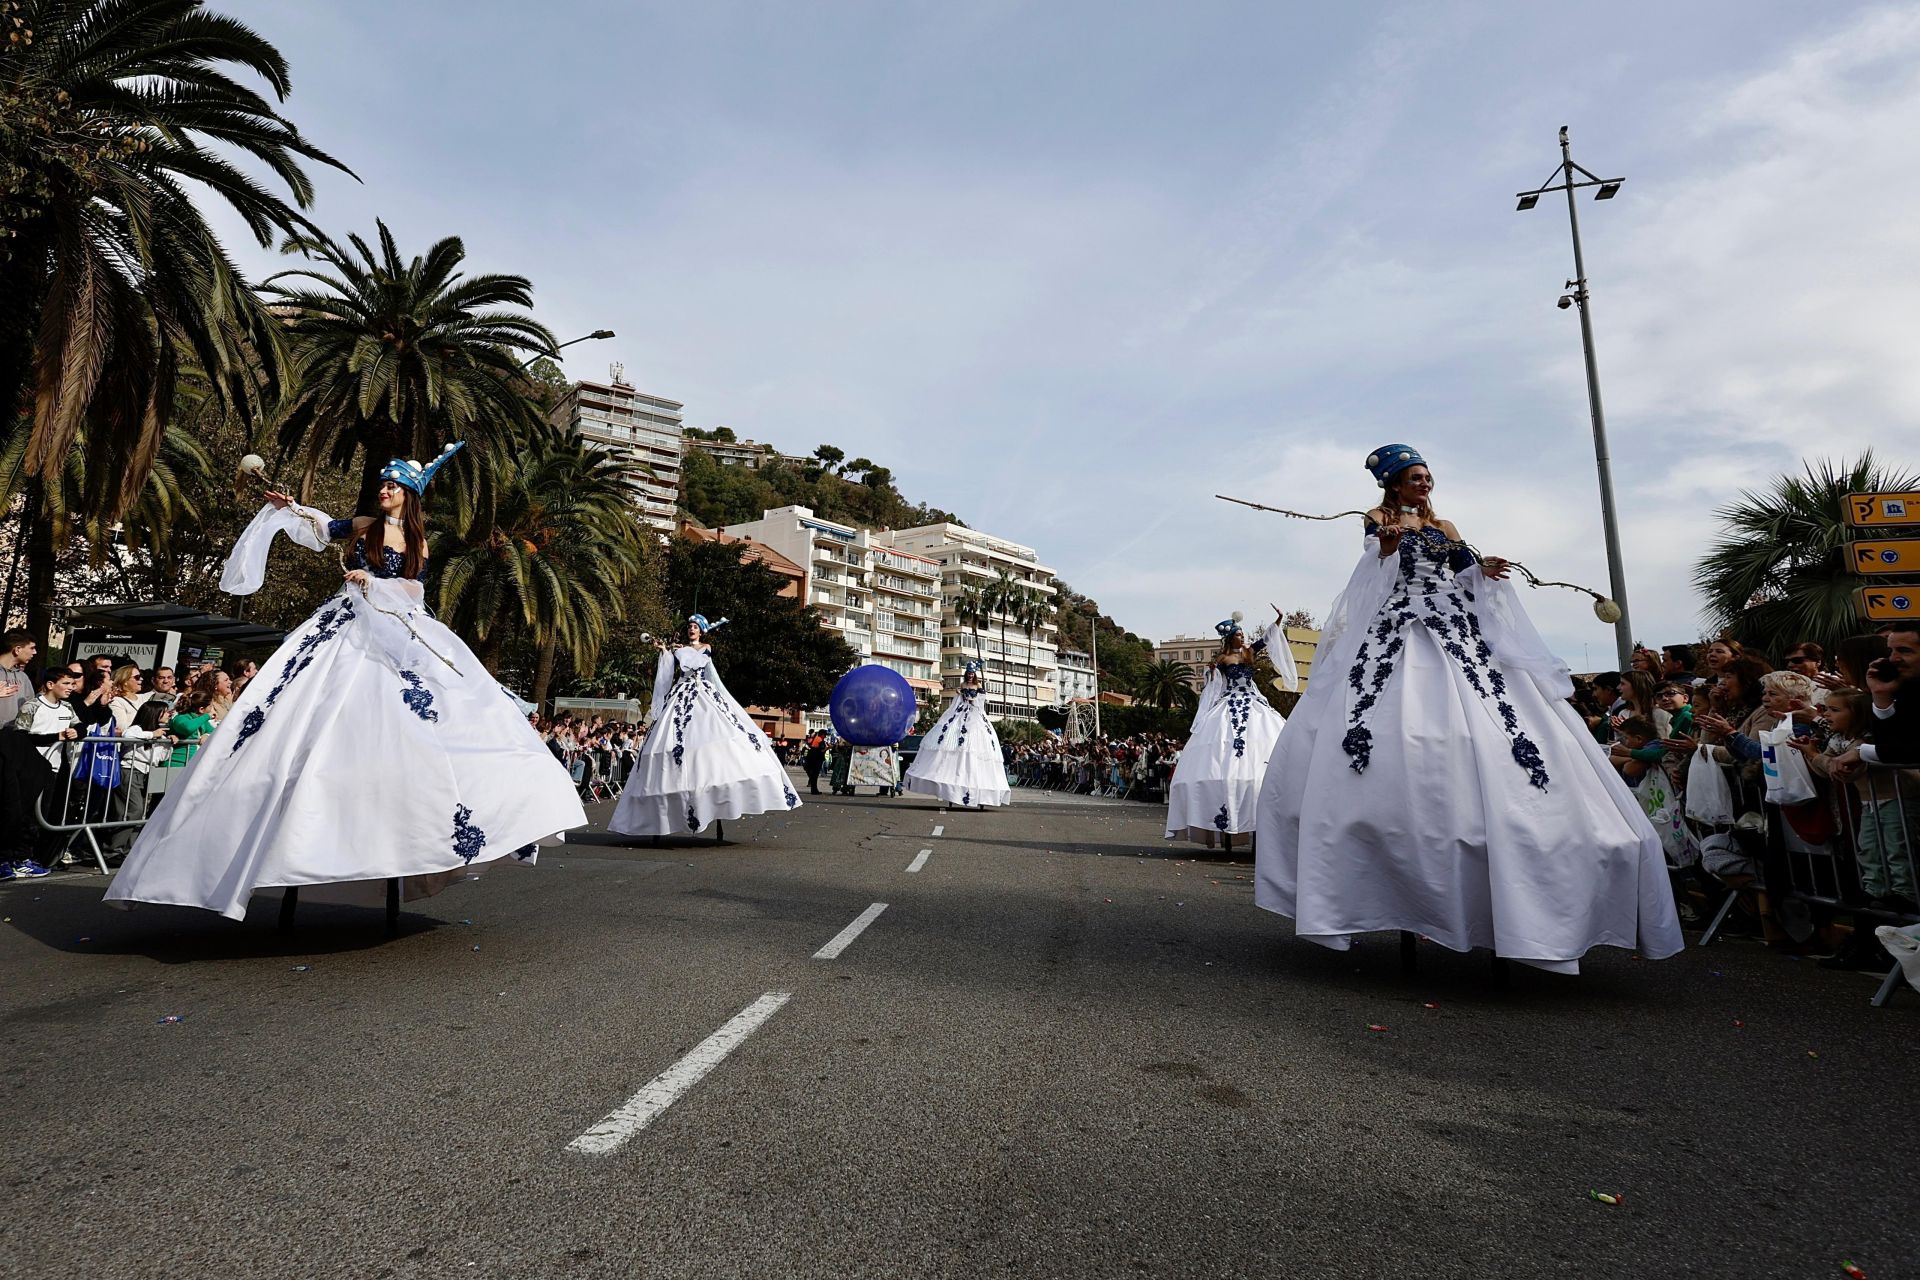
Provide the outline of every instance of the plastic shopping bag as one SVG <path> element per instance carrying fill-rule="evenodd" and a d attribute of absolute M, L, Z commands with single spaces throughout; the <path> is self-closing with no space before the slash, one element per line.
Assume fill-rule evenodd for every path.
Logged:
<path fill-rule="evenodd" d="M 1688 764 L 1686 787 L 1686 816 L 1714 826 L 1730 825 L 1735 817 L 1731 788 L 1723 768 L 1713 757 L 1709 747 L 1700 746 Z"/>
<path fill-rule="evenodd" d="M 1648 771 L 1632 789 L 1651 824 L 1659 835 L 1668 866 L 1683 867 L 1692 865 L 1699 861 L 1699 850 L 1685 824 L 1678 797 L 1673 792 L 1665 772 L 1657 768 Z"/>
<path fill-rule="evenodd" d="M 1779 805 L 1800 804 L 1815 798 L 1816 792 L 1808 765 L 1798 750 L 1791 745 L 1794 729 L 1793 717 L 1787 716 L 1773 729 L 1760 731 L 1758 736 L 1761 743 L 1767 802 Z"/>

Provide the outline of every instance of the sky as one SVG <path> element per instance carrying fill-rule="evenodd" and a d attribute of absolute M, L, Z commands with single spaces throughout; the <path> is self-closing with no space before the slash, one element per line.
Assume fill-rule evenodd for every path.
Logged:
<path fill-rule="evenodd" d="M 687 421 L 805 453 L 824 441 L 891 467 L 903 492 L 1025 545 L 1129 629 L 1158 640 L 1273 605 L 1324 616 L 1359 554 L 1358 522 L 1307 524 L 1216 501 L 1219 493 L 1312 512 L 1372 506 L 1364 456 L 1383 442 L 1412 442 L 1434 467 L 1437 509 L 1484 551 L 1523 561 L 1545 578 L 1608 585 L 1577 315 L 1554 306 L 1574 270 L 1564 201 L 1518 214 L 1513 196 L 1553 175 L 1561 124 L 1587 168 L 1628 182 L 1616 200 L 1579 206 L 1634 630 L 1648 644 L 1694 639 L 1703 627 L 1688 572 L 1715 532 L 1714 509 L 1805 460 L 1875 449 L 1909 465 L 1918 453 L 1920 170 L 1920 4 L 1704 0 L 1568 5 L 1457 0 L 1341 5 L 1290 3 L 687 3 L 217 0 L 279 46 L 293 67 L 288 117 L 359 176 L 318 171 L 314 219 L 337 237 L 386 219 L 409 254 L 459 234 L 475 271 L 513 271 L 534 281 L 536 315 L 563 338 L 610 327 L 619 337 L 568 348 L 567 372 L 600 379 L 616 359 L 639 388 L 685 402 Z M 1573 592 L 1523 592 L 1548 643 L 1578 671 L 1612 666 L 1612 633 Z M 284 265 L 215 215 L 248 270 Z"/>

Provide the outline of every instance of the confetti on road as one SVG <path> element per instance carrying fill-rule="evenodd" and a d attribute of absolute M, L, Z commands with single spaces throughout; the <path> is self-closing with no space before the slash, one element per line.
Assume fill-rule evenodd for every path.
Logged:
<path fill-rule="evenodd" d="M 311 966 L 303 964 L 291 966 L 291 971 L 296 972 L 306 972 L 310 970 Z"/>
<path fill-rule="evenodd" d="M 1843 1260 L 1840 1265 L 1842 1271 L 1855 1280 L 1867 1280 L 1866 1273 L 1850 1260 Z"/>
<path fill-rule="evenodd" d="M 1732 1023 L 1733 1027 L 1737 1029 L 1744 1029 L 1745 1025 L 1744 1021 L 1739 1019 L 1734 1019 Z"/>
<path fill-rule="evenodd" d="M 167 1015 L 158 1019 L 156 1025 L 175 1025 L 183 1023 L 184 1019 L 184 1015 Z"/>
<path fill-rule="evenodd" d="M 1425 1009 L 1434 1010 L 1439 1008 L 1439 1004 L 1436 1002 L 1426 1002 L 1422 1005 Z"/>
<path fill-rule="evenodd" d="M 1382 1024 L 1368 1024 L 1367 1029 L 1371 1032 L 1379 1033 L 1388 1031 L 1388 1027 Z"/>
<path fill-rule="evenodd" d="M 1617 1205 L 1623 1202 L 1623 1197 L 1618 1195 L 1606 1193 L 1591 1189 L 1588 1194 L 1592 1200 L 1610 1205 Z"/>

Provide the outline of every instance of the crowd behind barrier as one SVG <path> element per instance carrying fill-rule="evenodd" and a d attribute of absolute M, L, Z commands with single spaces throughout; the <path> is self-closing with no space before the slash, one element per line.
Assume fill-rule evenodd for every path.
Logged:
<path fill-rule="evenodd" d="M 1897 630 L 1850 638 L 1828 656 L 1817 643 L 1792 646 L 1779 667 L 1729 641 L 1635 652 L 1631 668 L 1577 681 L 1573 704 L 1660 834 L 1683 921 L 1701 932 L 1702 946 L 1736 934 L 1834 967 L 1886 973 L 1874 1003 L 1888 1000 L 1904 970 L 1920 981 L 1920 770 L 1909 752 L 1920 731 L 1920 635 Z M 21 631 L 0 638 L 0 879 L 38 878 L 54 860 L 90 859 L 104 873 L 128 850 L 136 832 L 255 673 L 251 662 L 146 671 L 106 655 L 35 669 L 33 641 Z M 1147 733 L 1073 743 L 1060 739 L 1004 748 L 1014 786 L 1162 803 L 1185 742 L 1172 735 Z M 566 714 L 530 721 L 587 801 L 619 796 L 646 736 L 646 726 Z M 818 736 L 771 742 L 783 762 L 801 767 L 831 742 Z"/>

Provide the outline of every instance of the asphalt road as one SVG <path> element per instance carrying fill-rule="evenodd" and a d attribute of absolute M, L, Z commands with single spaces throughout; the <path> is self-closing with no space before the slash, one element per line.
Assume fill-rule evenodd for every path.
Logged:
<path fill-rule="evenodd" d="M 945 814 L 927 799 L 812 798 L 800 812 L 727 824 L 729 842 L 622 848 L 590 834 L 414 905 L 391 940 L 378 912 L 306 906 L 290 934 L 263 908 L 242 925 L 184 909 L 107 910 L 91 874 L 0 885 L 0 1041 L 5 1047 L 0 1275 L 44 1277 L 1667 1276 L 1828 1277 L 1850 1258 L 1875 1280 L 1919 1274 L 1920 994 L 1870 1009 L 1871 981 L 1729 942 L 1658 963 L 1598 952 L 1574 980 L 1521 969 L 1497 986 L 1484 959 L 1423 947 L 1418 975 L 1404 978 L 1389 935 L 1342 956 L 1293 939 L 1288 924 L 1253 907 L 1249 866 L 1165 845 L 1146 806 L 1022 793 L 1009 811 Z M 683 1057 L 770 992 L 791 997 L 637 1133 L 605 1155 L 568 1149 L 637 1094 L 658 1103 Z M 877 902 L 887 906 L 834 960 L 813 955 Z"/>

